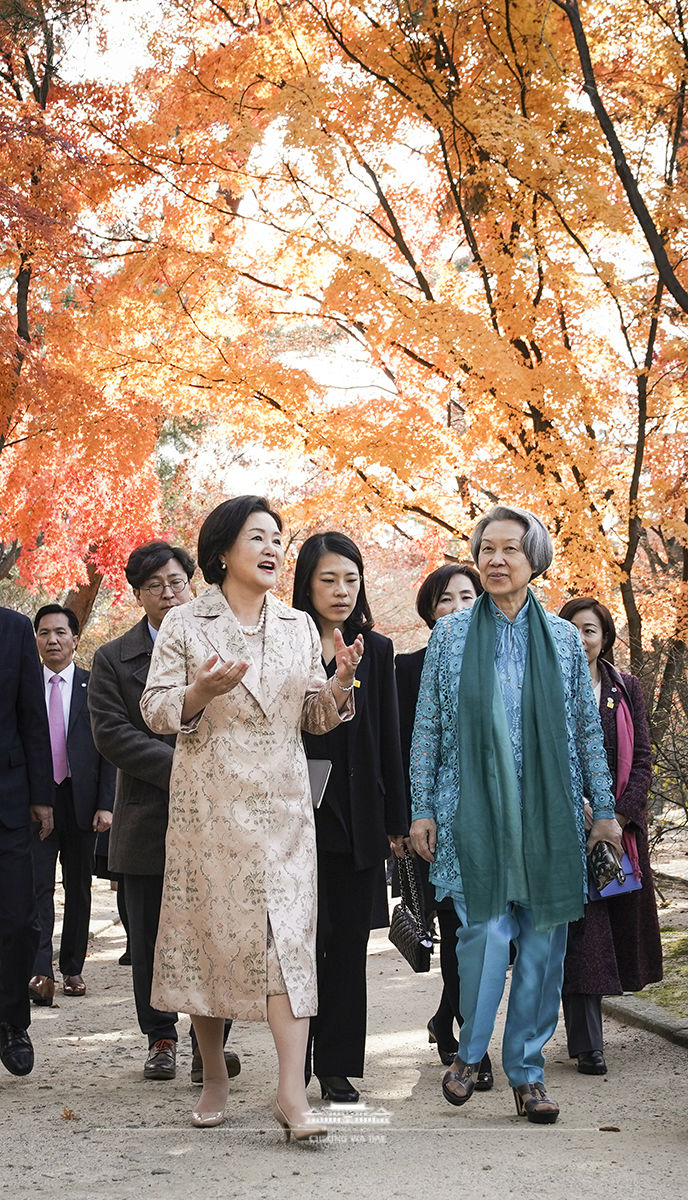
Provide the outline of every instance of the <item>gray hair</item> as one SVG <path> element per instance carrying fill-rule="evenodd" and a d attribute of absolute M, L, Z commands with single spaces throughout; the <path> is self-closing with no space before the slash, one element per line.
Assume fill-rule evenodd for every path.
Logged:
<path fill-rule="evenodd" d="M 518 508 L 496 505 L 482 517 L 470 536 L 470 546 L 473 559 L 477 563 L 481 544 L 487 526 L 496 521 L 516 521 L 524 527 L 525 532 L 521 545 L 522 550 L 531 566 L 534 578 L 543 573 L 550 565 L 553 557 L 554 549 L 551 537 L 543 522 L 533 514 Z"/>

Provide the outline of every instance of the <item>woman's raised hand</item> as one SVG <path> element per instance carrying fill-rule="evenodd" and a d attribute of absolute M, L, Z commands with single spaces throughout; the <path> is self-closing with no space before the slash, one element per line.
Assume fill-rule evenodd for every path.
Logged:
<path fill-rule="evenodd" d="M 362 635 L 358 635 L 351 646 L 347 646 L 339 629 L 335 628 L 334 634 L 335 657 L 336 661 L 335 680 L 342 688 L 348 690 L 353 683 L 357 666 L 360 662 L 364 652 L 364 641 Z"/>
<path fill-rule="evenodd" d="M 214 698 L 228 693 L 242 680 L 249 666 L 246 661 L 222 662 L 216 653 L 210 657 L 198 670 L 192 684 L 187 687 L 182 712 L 182 721 L 187 722 L 205 707 Z"/>

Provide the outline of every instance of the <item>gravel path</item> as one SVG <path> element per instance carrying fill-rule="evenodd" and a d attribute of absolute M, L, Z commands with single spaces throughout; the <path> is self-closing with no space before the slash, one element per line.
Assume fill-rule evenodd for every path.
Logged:
<path fill-rule="evenodd" d="M 567 1059 L 561 1025 L 548 1049 L 548 1085 L 563 1109 L 559 1122 L 553 1127 L 534 1127 L 515 1115 L 512 1098 L 499 1067 L 493 1092 L 476 1095 L 462 1110 L 450 1107 L 440 1095 L 441 1064 L 423 1029 L 440 990 L 438 966 L 428 976 L 414 976 L 380 931 L 372 936 L 369 960 L 370 1006 L 367 1072 L 355 1124 L 339 1120 L 327 1146 L 286 1145 L 270 1113 L 275 1089 L 275 1057 L 266 1027 L 239 1022 L 231 1041 L 242 1057 L 243 1071 L 232 1085 L 227 1122 L 217 1130 L 194 1130 L 188 1116 L 198 1092 L 189 1083 L 190 1052 L 186 1017 L 180 1023 L 179 1076 L 168 1083 L 143 1082 L 144 1042 L 136 1024 L 128 969 L 116 964 L 124 945 L 121 927 L 108 923 L 115 914 L 114 895 L 100 882 L 95 888 L 94 925 L 99 931 L 84 971 L 89 991 L 84 999 L 63 998 L 51 1009 L 34 1009 L 32 1030 L 37 1062 L 32 1076 L 17 1080 L 0 1068 L 0 1196 L 21 1200 L 47 1195 L 86 1200 L 116 1196 L 122 1200 L 226 1200 L 323 1196 L 469 1200 L 484 1198 L 573 1196 L 601 1200 L 644 1195 L 659 1199 L 688 1195 L 688 1051 L 648 1031 L 606 1019 L 607 1078 L 580 1077 Z M 311 1085 L 311 1100 L 320 1104 L 316 1085 Z"/>

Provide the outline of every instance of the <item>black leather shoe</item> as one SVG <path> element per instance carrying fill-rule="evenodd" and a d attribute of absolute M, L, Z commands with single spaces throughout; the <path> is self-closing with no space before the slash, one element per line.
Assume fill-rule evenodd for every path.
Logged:
<path fill-rule="evenodd" d="M 353 1104 L 359 1100 L 359 1093 L 346 1077 L 331 1076 L 329 1077 L 319 1077 L 322 1098 L 327 1099 L 334 1103 Z"/>
<path fill-rule="evenodd" d="M 603 1075 L 607 1073 L 607 1066 L 602 1051 L 598 1050 L 582 1053 L 577 1056 L 577 1068 L 580 1073 L 590 1075 Z"/>
<path fill-rule="evenodd" d="M 492 1090 L 494 1083 L 494 1078 L 489 1057 L 486 1053 L 480 1064 L 477 1077 L 475 1084 L 475 1090 L 482 1092 Z"/>
<path fill-rule="evenodd" d="M 176 1041 L 169 1039 L 160 1039 L 150 1046 L 148 1057 L 144 1065 L 144 1078 L 148 1080 L 167 1080 L 175 1078 L 176 1072 Z"/>
<path fill-rule="evenodd" d="M 427 1022 L 428 1038 L 429 1043 L 436 1045 L 438 1054 L 443 1065 L 450 1066 L 455 1059 L 458 1048 L 458 1042 L 452 1038 L 445 1041 L 438 1034 L 435 1024 L 435 1018 L 433 1017 Z"/>
<path fill-rule="evenodd" d="M 233 1050 L 224 1049 L 224 1057 L 228 1078 L 234 1078 L 240 1074 L 241 1070 L 241 1063 L 238 1055 Z M 200 1050 L 197 1049 L 193 1054 L 192 1058 L 191 1073 L 191 1084 L 202 1085 L 203 1081 L 203 1065 Z"/>
<path fill-rule="evenodd" d="M 0 1022 L 0 1060 L 8 1071 L 15 1076 L 26 1076 L 32 1071 L 34 1064 L 34 1053 L 32 1044 L 27 1031 L 6 1022 Z"/>

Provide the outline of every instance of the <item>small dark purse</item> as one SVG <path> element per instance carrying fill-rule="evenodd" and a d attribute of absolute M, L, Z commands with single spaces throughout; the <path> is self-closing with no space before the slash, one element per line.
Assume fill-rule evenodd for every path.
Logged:
<path fill-rule="evenodd" d="M 625 877 L 619 856 L 611 844 L 602 841 L 595 844 L 588 858 L 589 880 L 598 892 L 602 892 L 605 887 L 615 879 L 622 884 Z"/>
<path fill-rule="evenodd" d="M 428 929 L 412 856 L 407 851 L 402 859 L 396 859 L 399 875 L 401 901 L 395 907 L 392 914 L 388 938 L 405 958 L 415 972 L 429 972 L 431 955 L 433 951 L 432 935 Z"/>
<path fill-rule="evenodd" d="M 591 901 L 611 898 L 638 890 L 643 886 L 640 875 L 634 874 L 632 863 L 627 853 L 620 859 L 615 849 L 608 843 L 600 842 L 595 845 L 588 858 L 588 896 Z"/>

